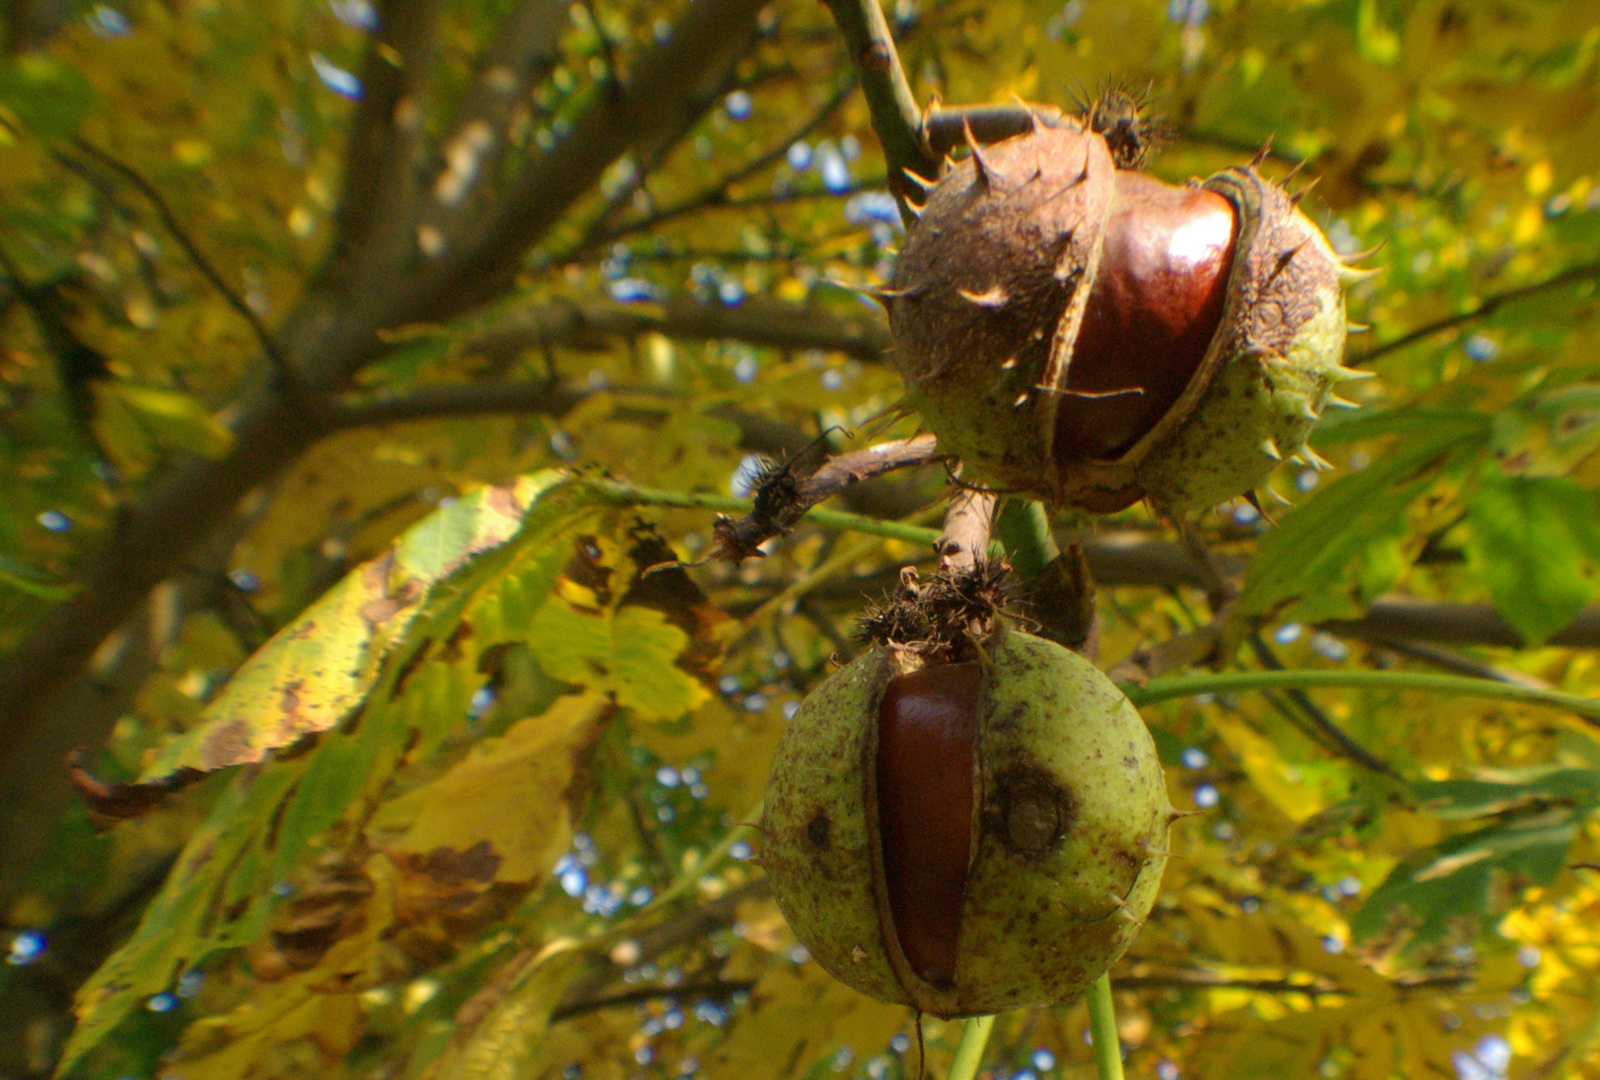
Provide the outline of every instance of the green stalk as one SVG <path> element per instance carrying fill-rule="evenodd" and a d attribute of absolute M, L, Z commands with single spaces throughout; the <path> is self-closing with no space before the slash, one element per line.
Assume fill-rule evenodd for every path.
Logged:
<path fill-rule="evenodd" d="M 640 487 L 615 481 L 594 479 L 581 482 L 604 501 L 626 506 L 648 505 L 711 510 L 732 514 L 749 514 L 754 508 L 753 500 L 706 493 L 689 493 Z M 903 541 L 925 547 L 930 545 L 939 537 L 939 530 L 900 522 L 887 521 L 846 512 L 814 507 L 806 515 L 806 519 L 825 528 L 859 533 Z"/>
<path fill-rule="evenodd" d="M 1404 671 L 1379 671 L 1332 669 L 1228 672 L 1158 678 L 1141 687 L 1130 684 L 1122 687 L 1136 706 L 1205 693 L 1328 688 L 1399 691 L 1414 690 L 1511 701 L 1572 711 L 1592 723 L 1600 724 L 1600 699 L 1472 677 Z M 599 498 L 618 505 L 654 505 L 742 514 L 752 511 L 752 500 L 705 493 L 688 493 L 639 487 L 611 480 L 591 479 L 580 481 Z M 805 516 L 820 526 L 928 546 L 940 535 L 937 529 L 814 507 Z"/>
<path fill-rule="evenodd" d="M 1049 519 L 1042 502 L 1009 497 L 1005 502 L 997 523 L 997 532 L 1011 560 L 1013 569 L 1024 582 L 1032 582 L 1060 552 L 1054 540 Z"/>
<path fill-rule="evenodd" d="M 1569 710 L 1592 722 L 1600 720 L 1600 699 L 1479 678 L 1418 672 L 1329 669 L 1225 672 L 1157 678 L 1142 686 L 1129 684 L 1122 687 L 1132 702 L 1138 706 L 1205 693 L 1327 688 L 1391 691 L 1415 690 L 1510 701 Z"/>
<path fill-rule="evenodd" d="M 1100 1080 L 1124 1080 L 1121 1053 L 1116 1026 L 1109 974 L 1102 974 L 1091 986 L 1087 995 L 1087 1001 L 1093 1046 Z"/>
<path fill-rule="evenodd" d="M 993 1015 L 973 1017 L 967 1020 L 946 1080 L 974 1080 L 987 1042 L 995 1020 Z"/>

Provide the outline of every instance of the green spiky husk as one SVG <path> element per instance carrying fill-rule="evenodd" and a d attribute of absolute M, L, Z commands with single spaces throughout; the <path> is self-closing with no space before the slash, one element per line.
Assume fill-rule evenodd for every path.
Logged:
<path fill-rule="evenodd" d="M 898 664 L 890 652 L 879 647 L 832 675 L 808 697 L 786 730 L 774 762 L 763 819 L 763 860 L 779 903 L 797 936 L 827 971 L 864 993 L 942 1016 L 979 1015 L 1022 1006 L 1072 1001 L 1119 957 L 1138 932 L 1158 893 L 1172 811 L 1151 737 L 1127 697 L 1080 655 L 1017 631 L 992 637 L 977 730 L 975 845 L 964 900 L 953 985 L 932 986 L 912 972 L 895 937 L 876 841 L 875 763 L 878 703 Z M 1023 790 L 1055 792 L 1072 811 L 1060 836 L 1047 850 L 1017 852 L 1006 836 L 1007 809 Z"/>
<path fill-rule="evenodd" d="M 1298 452 L 1337 383 L 1357 375 L 1340 367 L 1345 331 L 1339 261 L 1320 232 L 1284 192 L 1249 168 L 1227 169 L 1204 183 L 1234 206 L 1239 227 L 1223 313 L 1210 347 L 1185 392 L 1160 421 L 1116 460 L 1056 461 L 1051 449 L 1058 401 L 1101 254 L 1101 235 L 1115 198 L 1115 173 L 1099 136 L 1073 127 L 1041 128 L 982 150 L 983 161 L 963 160 L 935 188 L 897 263 L 887 300 L 897 365 L 907 381 L 907 400 L 939 439 L 941 450 L 966 464 L 965 480 L 1097 511 L 1120 508 L 1143 499 L 1169 513 L 1217 504 L 1261 486 L 1278 460 Z"/>

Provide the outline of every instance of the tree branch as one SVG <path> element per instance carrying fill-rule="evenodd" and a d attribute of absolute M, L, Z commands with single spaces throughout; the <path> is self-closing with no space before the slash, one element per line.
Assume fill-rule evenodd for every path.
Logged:
<path fill-rule="evenodd" d="M 1399 773 L 1394 767 L 1353 740 L 1333 723 L 1322 709 L 1300 688 L 1290 687 L 1284 691 L 1310 729 L 1305 733 L 1332 753 L 1346 757 L 1366 768 L 1392 778 L 1399 778 Z M 1249 645 L 1264 669 L 1271 671 L 1284 671 L 1284 665 L 1258 633 L 1249 635 Z"/>
<path fill-rule="evenodd" d="M 562 415 L 598 391 L 588 388 L 575 388 L 540 380 L 505 383 L 467 383 L 426 386 L 404 395 L 342 402 L 329 410 L 329 426 L 339 430 L 380 426 L 411 421 L 503 415 Z"/>
<path fill-rule="evenodd" d="M 557 42 L 570 17 L 570 5 L 562 0 L 521 0 L 502 18 L 498 31 L 478 57 L 475 81 L 451 121 L 449 138 L 443 142 L 443 166 L 433 174 L 432 194 L 420 215 L 420 227 L 435 229 L 447 246 L 460 242 L 460 231 L 500 193 L 495 180 L 513 148 L 510 129 L 519 109 L 526 109 L 529 90 L 547 79 L 562 57 Z"/>
<path fill-rule="evenodd" d="M 1390 341 L 1377 345 L 1360 356 L 1348 361 L 1353 366 L 1362 366 L 1427 338 L 1488 317 L 1503 306 L 1567 286 L 1600 278 L 1600 261 L 1572 267 L 1544 280 L 1491 295 L 1483 299 L 1475 309 L 1426 324 Z"/>
<path fill-rule="evenodd" d="M 1327 620 L 1320 624 L 1324 630 L 1342 636 L 1382 642 L 1393 639 L 1463 645 L 1484 645 L 1516 649 L 1526 648 L 1528 644 L 1491 605 L 1482 603 L 1441 603 L 1397 597 L 1376 599 L 1363 616 L 1345 620 Z M 1547 639 L 1546 645 L 1579 648 L 1600 648 L 1600 607 L 1590 607 L 1583 610 L 1573 622 Z"/>
<path fill-rule="evenodd" d="M 570 262 L 623 236 L 650 229 L 661 223 L 708 208 L 725 204 L 728 200 L 728 189 L 764 171 L 785 158 L 790 146 L 814 132 L 841 106 L 854 86 L 854 80 L 846 80 L 816 111 L 811 117 L 776 143 L 773 147 L 722 178 L 707 190 L 639 219 L 612 228 L 604 227 L 615 201 L 600 214 L 579 242 L 556 260 L 562 263 Z"/>
<path fill-rule="evenodd" d="M 727 998 L 736 993 L 749 991 L 755 984 L 755 980 L 729 980 L 714 979 L 700 982 L 686 983 L 671 987 L 661 986 L 646 987 L 579 1001 L 565 1002 L 550 1013 L 549 1022 L 553 1024 L 591 1012 L 654 1000 L 666 997 L 681 998 Z"/>
<path fill-rule="evenodd" d="M 379 25 L 369 46 L 361 75 L 361 96 L 353 114 L 345 155 L 343 185 L 334 224 L 334 237 L 324 274 L 328 280 L 346 283 L 359 276 L 392 268 L 413 245 L 418 177 L 416 149 L 425 113 L 425 96 L 440 0 L 387 0 L 378 6 Z"/>
<path fill-rule="evenodd" d="M 803 199 L 845 199 L 853 195 L 873 190 L 886 182 L 881 178 L 873 177 L 863 179 L 847 188 L 835 191 L 826 189 L 795 191 L 779 194 L 760 194 L 736 198 L 724 197 L 702 201 L 696 199 L 685 202 L 609 230 L 604 238 L 608 243 L 637 233 L 651 230 L 678 218 L 709 210 L 727 210 L 734 211 L 790 204 Z"/>
<path fill-rule="evenodd" d="M 465 232 L 460 249 L 443 252 L 436 266 L 418 275 L 414 304 L 421 319 L 444 319 L 504 292 L 525 253 L 537 244 L 616 159 L 644 137 L 678 121 L 684 112 L 707 108 L 703 87 L 716 84 L 754 41 L 756 18 L 765 0 L 703 0 L 686 9 L 667 41 L 649 47 L 633 61 L 630 80 L 615 94 L 597 94 L 566 137 L 528 161 L 503 198 Z"/>
<path fill-rule="evenodd" d="M 467 336 L 460 347 L 466 352 L 500 353 L 507 349 L 602 345 L 609 340 L 654 332 L 674 339 L 693 341 L 735 340 L 754 345 L 790 350 L 816 350 L 838 352 L 863 361 L 882 362 L 891 342 L 883 320 L 866 316 L 840 316 L 823 307 L 752 298 L 734 306 L 675 297 L 660 305 L 638 304 L 554 302 L 515 309 L 486 323 Z"/>
<path fill-rule="evenodd" d="M 287 385 L 293 385 L 295 378 L 280 345 L 252 308 L 225 280 L 215 266 L 201 250 L 178 219 L 159 189 L 137 169 L 83 138 L 76 137 L 72 145 L 82 154 L 119 176 L 134 187 L 151 205 L 164 227 L 200 274 L 221 296 L 227 304 L 247 322 L 280 379 Z"/>
<path fill-rule="evenodd" d="M 793 529 L 812 507 L 867 480 L 896 470 L 927 464 L 938 456 L 934 436 L 922 435 L 909 439 L 895 440 L 826 459 L 814 466 L 803 450 L 769 466 L 755 486 L 753 510 L 739 518 L 720 517 L 714 526 L 718 557 L 737 562 L 760 554 L 760 545 Z"/>

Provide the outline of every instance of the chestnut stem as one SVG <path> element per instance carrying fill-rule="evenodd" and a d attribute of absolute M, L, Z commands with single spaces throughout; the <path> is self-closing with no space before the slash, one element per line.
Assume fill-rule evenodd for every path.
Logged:
<path fill-rule="evenodd" d="M 1100 1080 L 1123 1080 L 1124 1076 L 1120 1046 L 1117 1032 L 1109 974 L 1102 974 L 1088 989 L 1087 1000 L 1093 1046 Z"/>
<path fill-rule="evenodd" d="M 917 220 L 908 206 L 908 197 L 917 193 L 903 174 L 906 169 L 928 179 L 936 178 L 942 159 L 930 151 L 922 131 L 921 112 L 900 62 L 891 32 L 878 0 L 825 0 L 844 38 L 868 104 L 872 125 L 882 146 L 888 169 L 888 184 L 895 197 L 905 224 L 909 227 Z"/>
<path fill-rule="evenodd" d="M 855 451 L 826 458 L 809 470 L 803 452 L 773 465 L 769 479 L 758 486 L 751 512 L 737 519 L 719 519 L 714 529 L 720 556 L 737 562 L 756 553 L 761 543 L 787 532 L 803 518 L 812 507 L 859 482 L 897 470 L 927 464 L 939 456 L 935 437 L 927 434 L 884 442 Z"/>
<path fill-rule="evenodd" d="M 946 1080 L 974 1080 L 995 1020 L 993 1015 L 972 1017 L 967 1020 Z"/>
<path fill-rule="evenodd" d="M 934 542 L 934 549 L 939 557 L 939 569 L 946 574 L 972 570 L 976 564 L 979 552 L 987 553 L 994 524 L 997 499 L 996 495 L 964 487 L 954 494 L 945 515 L 943 530 Z"/>
<path fill-rule="evenodd" d="M 1024 581 L 1030 582 L 1041 575 L 1049 564 L 1060 555 L 1060 550 L 1054 539 L 1049 517 L 1042 501 L 1010 497 L 1004 502 L 997 524 L 999 535 L 1007 550 L 1014 572 Z"/>

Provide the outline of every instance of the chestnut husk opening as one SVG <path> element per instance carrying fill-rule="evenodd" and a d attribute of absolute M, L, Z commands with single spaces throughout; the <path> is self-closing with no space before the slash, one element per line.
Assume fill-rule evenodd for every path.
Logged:
<path fill-rule="evenodd" d="M 935 186 L 900 255 L 884 297 L 908 398 L 949 455 L 964 461 L 963 480 L 1106 513 L 1146 498 L 1163 512 L 1213 505 L 1262 483 L 1278 458 L 1298 451 L 1337 383 L 1359 375 L 1338 366 L 1345 333 L 1338 258 L 1290 197 L 1249 168 L 1229 169 L 1187 189 L 1116 169 L 1102 136 L 1064 120 L 987 147 L 976 147 Z M 1126 262 L 1154 252 L 1154 274 L 1130 271 Z M 1180 258 L 1193 239 L 1200 259 Z M 1170 273 L 1187 260 L 1193 276 Z"/>
<path fill-rule="evenodd" d="M 1171 812 L 1151 737 L 1126 697 L 1083 657 L 1025 633 L 1003 630 L 981 644 L 970 778 L 970 852 L 959 887 L 961 911 L 952 936 L 947 906 L 933 905 L 933 922 L 907 929 L 902 919 L 929 911 L 908 906 L 888 871 L 909 862 L 959 864 L 963 805 L 946 788 L 963 769 L 963 753 L 949 753 L 938 777 L 918 773 L 914 758 L 881 768 L 882 705 L 896 677 L 926 669 L 906 651 L 875 647 L 818 685 L 789 724 L 775 757 L 762 823 L 762 857 L 780 907 L 797 936 L 824 968 L 864 993 L 940 1016 L 975 1015 L 1075 999 L 1133 940 L 1158 891 Z M 888 804 L 898 799 L 912 806 L 942 803 L 936 816 L 949 834 L 910 850 L 884 850 L 904 838 L 883 824 Z M 961 701 L 973 696 L 971 669 L 957 662 L 958 674 L 923 676 L 953 686 Z M 884 781 L 927 783 L 929 792 L 886 793 Z"/>

